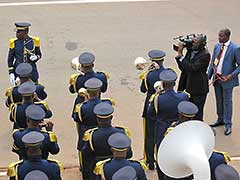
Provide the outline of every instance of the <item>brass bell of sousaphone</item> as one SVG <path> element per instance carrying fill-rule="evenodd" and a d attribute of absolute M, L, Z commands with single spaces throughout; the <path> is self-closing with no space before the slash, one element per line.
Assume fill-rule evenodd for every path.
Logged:
<path fill-rule="evenodd" d="M 174 128 L 163 140 L 158 150 L 158 164 L 160 168 L 164 173 L 170 177 L 177 178 L 181 178 L 189 176 L 193 174 L 195 180 L 210 180 L 211 178 L 210 168 L 208 160 L 212 153 L 213 149 L 215 145 L 215 139 L 214 134 L 210 126 L 203 122 L 195 120 L 191 120 L 183 123 Z"/>
<path fill-rule="evenodd" d="M 79 58 L 80 57 L 76 57 L 72 59 L 71 64 L 72 69 L 77 71 L 80 72 L 79 67 L 80 67 Z"/>

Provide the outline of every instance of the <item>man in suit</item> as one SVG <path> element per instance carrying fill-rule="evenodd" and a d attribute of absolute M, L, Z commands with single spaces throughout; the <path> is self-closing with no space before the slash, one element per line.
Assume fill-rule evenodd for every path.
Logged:
<path fill-rule="evenodd" d="M 219 43 L 215 45 L 213 53 L 212 58 L 211 64 L 208 71 L 208 75 L 209 81 L 213 76 L 213 82 L 215 93 L 218 119 L 215 123 L 210 126 L 215 127 L 222 125 L 226 126 L 225 127 L 224 135 L 228 135 L 232 133 L 232 96 L 233 88 L 239 85 L 238 75 L 240 71 L 240 47 L 233 43 L 230 39 L 230 35 L 231 33 L 229 29 L 221 29 L 218 35 Z"/>
<path fill-rule="evenodd" d="M 182 91 L 186 90 L 190 95 L 190 101 L 197 105 L 197 106 L 199 110 L 195 117 L 195 119 L 203 120 L 203 116 L 204 106 L 206 99 L 208 91 L 209 93 L 208 81 L 208 77 L 206 72 L 210 61 L 210 54 L 206 48 L 205 49 L 206 43 L 206 36 L 202 34 L 198 34 L 193 40 L 193 43 L 191 48 L 186 50 L 188 51 L 187 52 L 185 56 L 183 56 L 183 49 L 184 47 L 182 43 L 179 43 L 178 54 L 176 57 L 176 60 L 179 68 L 182 72 L 180 77 L 179 86 L 182 89 L 177 89 Z"/>

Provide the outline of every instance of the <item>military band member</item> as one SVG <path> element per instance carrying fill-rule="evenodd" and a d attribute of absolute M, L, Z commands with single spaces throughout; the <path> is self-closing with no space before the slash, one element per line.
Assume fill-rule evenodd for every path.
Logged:
<path fill-rule="evenodd" d="M 61 180 L 61 177 L 60 170 L 63 170 L 62 164 L 58 161 L 41 159 L 42 155 L 42 151 L 41 149 L 42 143 L 44 140 L 44 135 L 39 132 L 33 131 L 28 133 L 22 137 L 22 141 L 25 145 L 27 155 L 28 159 L 26 159 L 10 164 L 8 169 L 7 176 L 8 174 L 10 180 L 25 180 L 25 178 L 29 178 L 30 174 L 33 171 L 40 171 L 45 174 L 48 178 L 50 180 Z M 43 174 L 39 177 L 43 176 L 45 178 L 47 178 Z M 43 179 L 39 178 L 42 180 L 45 180 Z"/>
<path fill-rule="evenodd" d="M 164 70 L 163 63 L 165 55 L 165 52 L 164 52 L 160 50 L 151 50 L 148 54 L 148 55 L 150 59 L 153 63 L 149 68 L 149 69 L 143 77 L 142 75 L 142 81 L 140 89 L 142 93 L 146 93 L 146 97 L 142 116 L 144 121 L 144 159 L 150 170 L 154 170 L 154 161 L 155 163 L 154 156 L 154 122 L 149 120 L 147 116 L 147 111 L 150 97 L 157 91 L 154 88 L 154 83 L 158 81 L 159 81 L 159 74 Z"/>
<path fill-rule="evenodd" d="M 77 94 L 77 96 L 74 103 L 74 107 L 77 105 L 75 104 L 78 104 L 85 101 L 85 97 L 80 95 L 79 94 L 79 90 L 82 88 L 86 88 L 84 85 L 85 82 L 89 79 L 94 77 L 97 78 L 102 81 L 103 85 L 102 84 L 101 91 L 102 93 L 106 92 L 108 84 L 107 79 L 108 81 L 109 76 L 107 73 L 103 72 L 95 72 L 93 68 L 94 68 L 94 65 L 95 57 L 92 53 L 88 52 L 83 52 L 79 57 L 80 69 L 81 73 L 78 73 L 71 76 L 70 81 L 69 91 L 73 94 Z M 74 108 L 73 107 L 73 111 L 72 116 L 74 119 L 73 115 L 74 111 Z"/>
<path fill-rule="evenodd" d="M 8 57 L 8 65 L 11 85 L 14 86 L 16 78 L 18 76 L 15 71 L 17 66 L 21 63 L 25 62 L 30 64 L 32 66 L 33 70 L 31 74 L 31 78 L 34 82 L 38 82 L 39 76 L 39 75 L 36 63 L 42 56 L 40 48 L 40 38 L 38 37 L 32 37 L 28 36 L 29 28 L 31 25 L 30 23 L 22 22 L 17 22 L 16 24 L 15 22 L 16 30 L 16 38 L 11 38 L 10 41 Z"/>
<path fill-rule="evenodd" d="M 116 172 L 122 168 L 128 166 L 132 167 L 135 169 L 136 173 L 136 179 L 141 180 L 147 180 L 144 170 L 142 166 L 144 166 L 144 168 L 146 168 L 145 164 L 141 164 L 137 161 L 129 160 L 126 159 L 128 150 L 129 149 L 131 145 L 131 141 L 125 134 L 121 133 L 113 133 L 108 139 L 108 143 L 111 148 L 111 150 L 113 154 L 113 158 L 107 159 L 108 160 L 99 161 L 96 165 L 94 172 L 97 175 L 96 180 L 110 180 L 114 177 Z"/>
<path fill-rule="evenodd" d="M 93 111 L 95 106 L 103 101 L 112 105 L 113 102 L 111 98 L 100 99 L 100 93 L 101 93 L 100 89 L 103 85 L 102 81 L 96 78 L 89 78 L 84 84 L 84 85 L 87 89 L 88 100 L 79 104 L 76 105 L 73 116 L 77 126 L 78 134 L 78 146 L 77 148 L 79 152 L 79 157 L 80 167 L 81 169 L 81 158 L 82 156 L 81 151 L 83 144 L 84 143 L 82 139 L 84 134 L 86 130 L 97 127 L 98 123 L 96 117 L 96 116 Z"/>
<path fill-rule="evenodd" d="M 22 103 L 20 103 L 12 104 L 10 108 L 10 118 L 9 116 L 10 121 L 14 122 L 14 129 L 21 128 L 25 128 L 27 127 L 26 120 L 25 111 L 28 106 L 32 104 L 35 104 L 40 106 L 41 107 L 42 107 L 46 114 L 45 118 L 49 118 L 52 117 L 52 112 L 49 108 L 46 102 L 42 101 L 38 102 L 33 102 L 34 92 L 36 91 L 36 87 L 33 82 L 32 82 L 29 81 L 24 83 L 19 86 L 18 91 L 22 96 L 23 98 Z"/>
<path fill-rule="evenodd" d="M 50 121 L 44 122 L 44 119 L 46 114 L 44 110 L 40 107 L 34 104 L 32 104 L 27 107 L 25 112 L 27 121 L 27 129 L 17 129 L 13 132 L 13 136 L 14 142 L 12 151 L 18 154 L 19 155 L 19 159 L 27 159 L 26 150 L 23 142 L 22 141 L 22 137 L 26 134 L 30 132 L 35 131 L 42 133 L 45 137 L 41 147 L 42 151 L 42 159 L 47 159 L 50 152 L 53 156 L 54 155 L 58 153 L 60 149 L 58 144 L 56 135 L 52 132 L 53 128 L 53 123 Z M 42 130 L 42 126 L 45 126 L 46 130 Z"/>
<path fill-rule="evenodd" d="M 129 136 L 129 132 L 127 128 L 119 127 L 112 127 L 111 123 L 113 116 L 112 114 L 114 110 L 112 106 L 108 103 L 104 102 L 101 102 L 95 106 L 94 111 L 96 115 L 99 126 L 97 128 L 91 129 L 85 132 L 84 137 L 84 141 L 86 141 L 82 150 L 83 156 L 84 157 L 83 162 L 84 162 L 83 167 L 83 179 L 85 180 L 94 179 L 93 170 L 97 162 L 105 159 L 110 158 L 113 156 L 112 152 L 108 144 L 108 137 L 115 133 L 121 133 L 125 134 Z M 127 158 L 131 158 L 132 156 L 132 151 L 130 147 L 128 150 Z"/>
<path fill-rule="evenodd" d="M 15 84 L 18 84 L 13 87 L 9 87 L 6 92 L 5 95 L 7 96 L 6 105 L 8 107 L 13 103 L 23 102 L 22 101 L 22 96 L 17 90 L 19 86 L 20 85 L 27 81 L 31 81 L 32 66 L 28 63 L 20 63 L 17 67 L 15 71 L 15 72 L 18 76 L 19 80 L 19 84 L 17 83 Z M 40 84 L 35 83 L 36 88 L 36 92 L 35 101 L 43 100 L 47 97 L 47 93 L 45 91 L 44 86 L 43 86 Z"/>

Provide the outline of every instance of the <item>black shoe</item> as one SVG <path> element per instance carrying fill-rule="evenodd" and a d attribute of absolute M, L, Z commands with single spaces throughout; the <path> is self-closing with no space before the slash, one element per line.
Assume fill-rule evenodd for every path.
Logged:
<path fill-rule="evenodd" d="M 154 170 L 155 168 L 154 163 L 149 163 L 148 166 L 149 171 L 150 170 Z"/>
<path fill-rule="evenodd" d="M 222 126 L 224 125 L 224 122 L 222 121 L 217 121 L 209 126 L 213 127 Z"/>
<path fill-rule="evenodd" d="M 224 133 L 226 136 L 230 135 L 232 131 L 230 127 L 226 127 Z"/>

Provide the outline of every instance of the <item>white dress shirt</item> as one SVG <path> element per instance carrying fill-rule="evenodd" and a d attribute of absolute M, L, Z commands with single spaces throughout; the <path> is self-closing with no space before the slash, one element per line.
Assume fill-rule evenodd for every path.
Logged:
<path fill-rule="evenodd" d="M 230 43 L 230 40 L 228 40 L 225 44 L 224 42 L 224 47 L 221 57 L 219 61 L 219 63 L 217 67 L 217 74 L 222 74 L 222 68 L 225 55 L 228 47 Z M 222 48 L 222 43 L 221 46 Z"/>

